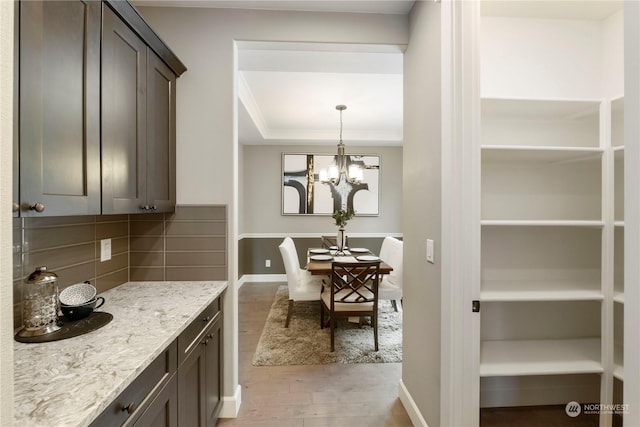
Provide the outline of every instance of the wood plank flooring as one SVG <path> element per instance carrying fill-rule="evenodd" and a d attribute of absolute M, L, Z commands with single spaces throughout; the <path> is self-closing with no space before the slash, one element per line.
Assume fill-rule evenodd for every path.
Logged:
<path fill-rule="evenodd" d="M 413 425 L 398 398 L 398 387 L 401 376 L 401 364 L 343 364 L 288 366 L 252 366 L 252 358 L 277 289 L 282 283 L 246 283 L 239 289 L 239 382 L 242 387 L 242 402 L 237 419 L 219 419 L 217 426 L 224 427 L 317 427 L 325 426 L 338 427 L 408 427 Z M 296 321 L 294 312 L 292 322 Z"/>

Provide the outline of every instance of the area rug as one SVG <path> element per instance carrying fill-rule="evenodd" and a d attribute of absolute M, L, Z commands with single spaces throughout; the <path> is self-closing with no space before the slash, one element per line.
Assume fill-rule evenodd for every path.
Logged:
<path fill-rule="evenodd" d="M 389 301 L 381 301 L 379 308 L 379 352 L 374 351 L 373 329 L 367 325 L 362 326 L 339 318 L 335 338 L 335 352 L 330 352 L 330 328 L 320 329 L 320 302 L 295 302 L 289 328 L 284 327 L 288 305 L 288 291 L 286 286 L 280 286 L 277 292 L 253 358 L 253 365 L 260 366 L 287 365 L 303 365 L 341 363 L 389 363 L 402 361 L 402 311 L 395 312 Z"/>

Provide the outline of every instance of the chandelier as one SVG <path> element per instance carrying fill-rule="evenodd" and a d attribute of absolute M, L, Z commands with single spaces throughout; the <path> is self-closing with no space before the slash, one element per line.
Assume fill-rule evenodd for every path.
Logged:
<path fill-rule="evenodd" d="M 343 183 L 350 183 L 355 184 L 360 183 L 363 179 L 363 171 L 359 164 L 351 163 L 350 157 L 345 155 L 345 146 L 342 139 L 342 130 L 343 126 L 342 119 L 342 112 L 347 108 L 346 105 L 338 105 L 334 108 L 340 112 L 340 131 L 339 142 L 337 146 L 337 155 L 331 164 L 328 169 L 322 169 L 319 173 L 319 180 L 323 183 L 330 183 L 336 185 Z"/>

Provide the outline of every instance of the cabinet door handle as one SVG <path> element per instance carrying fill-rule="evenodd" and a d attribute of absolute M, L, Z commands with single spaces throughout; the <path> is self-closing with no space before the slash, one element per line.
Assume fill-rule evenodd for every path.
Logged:
<path fill-rule="evenodd" d="M 130 402 L 130 403 L 122 408 L 122 409 L 123 412 L 127 412 L 129 414 L 131 414 L 136 410 L 137 406 L 135 403 L 136 402 Z"/>
<path fill-rule="evenodd" d="M 36 202 L 35 204 L 29 207 L 30 210 L 34 210 L 39 213 L 44 211 L 45 210 L 45 206 L 44 204 L 40 202 Z"/>
<path fill-rule="evenodd" d="M 209 318 L 211 317 L 207 316 L 202 319 L 204 323 L 205 321 L 205 323 L 207 322 L 211 319 Z"/>
<path fill-rule="evenodd" d="M 20 206 L 17 202 L 13 202 L 12 205 L 12 212 L 16 212 L 19 211 Z"/>
<path fill-rule="evenodd" d="M 156 205 L 152 205 L 150 208 L 150 209 L 155 211 L 156 209 L 157 211 L 157 207 Z"/>
<path fill-rule="evenodd" d="M 141 209 L 142 210 L 146 211 L 150 209 L 148 205 L 144 205 L 140 207 Z"/>

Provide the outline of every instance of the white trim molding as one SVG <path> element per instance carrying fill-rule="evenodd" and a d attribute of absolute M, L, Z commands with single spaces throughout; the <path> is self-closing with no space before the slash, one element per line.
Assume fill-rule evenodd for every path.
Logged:
<path fill-rule="evenodd" d="M 238 290 L 244 283 L 267 282 L 271 283 L 276 282 L 287 282 L 286 274 L 245 274 L 239 279 L 238 284 Z"/>
<path fill-rule="evenodd" d="M 337 234 L 335 229 L 334 229 L 330 231 L 322 233 L 288 233 L 284 232 L 280 233 L 246 233 L 240 234 L 238 238 L 239 240 L 253 238 L 283 238 L 287 237 L 296 238 L 316 238 L 320 239 L 322 236 L 333 235 Z M 358 233 L 348 232 L 349 237 L 360 238 L 383 238 L 389 236 L 399 238 L 403 238 L 403 233 Z"/>
<path fill-rule="evenodd" d="M 400 380 L 399 385 L 399 396 L 400 400 L 408 414 L 413 426 L 418 427 L 428 427 L 426 421 L 419 410 L 416 404 L 402 380 Z"/>
<path fill-rule="evenodd" d="M 479 426 L 479 396 L 480 322 L 479 313 L 472 313 L 472 300 L 479 300 L 480 281 L 480 161 L 479 126 L 480 92 L 479 87 L 478 35 L 479 31 L 479 1 L 447 1 L 441 2 L 441 21 L 442 135 L 442 194 L 441 213 L 442 217 L 441 322 L 441 377 L 440 426 Z"/>
<path fill-rule="evenodd" d="M 220 413 L 218 418 L 237 418 L 238 413 L 241 405 L 241 393 L 242 387 L 239 385 L 237 385 L 235 392 L 233 396 L 222 396 L 222 405 Z"/>

